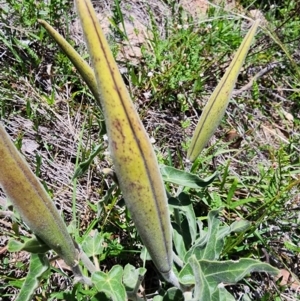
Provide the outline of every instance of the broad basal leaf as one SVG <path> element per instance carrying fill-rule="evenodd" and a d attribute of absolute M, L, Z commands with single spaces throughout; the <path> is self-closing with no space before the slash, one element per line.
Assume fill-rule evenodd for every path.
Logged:
<path fill-rule="evenodd" d="M 84 251 L 88 257 L 99 255 L 100 255 L 103 253 L 104 245 L 103 247 L 104 237 L 96 230 L 93 234 L 92 236 L 87 236 L 83 242 L 82 245 L 82 247 Z"/>
<path fill-rule="evenodd" d="M 10 239 L 8 243 L 8 251 L 12 252 L 27 251 L 27 252 L 39 254 L 47 252 L 50 249 L 48 245 L 46 245 L 43 241 L 36 237 L 29 239 L 22 243 L 13 239 Z"/>
<path fill-rule="evenodd" d="M 127 264 L 124 269 L 123 278 L 123 282 L 127 290 L 134 290 L 136 285 L 144 276 L 146 272 L 146 269 L 144 268 L 136 268 L 133 266 L 129 264 Z"/>
<path fill-rule="evenodd" d="M 102 271 L 96 272 L 92 275 L 92 281 L 96 288 L 99 292 L 103 292 L 108 296 L 114 301 L 125 301 L 126 299 L 126 291 L 124 286 L 122 283 L 123 268 L 119 265 L 115 265 L 108 273 L 100 272 Z"/>

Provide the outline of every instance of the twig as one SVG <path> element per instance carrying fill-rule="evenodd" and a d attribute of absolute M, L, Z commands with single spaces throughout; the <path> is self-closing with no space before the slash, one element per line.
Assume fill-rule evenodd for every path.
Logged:
<path fill-rule="evenodd" d="M 278 99 L 285 102 L 287 102 L 289 101 L 285 98 L 275 93 L 271 92 L 269 93 L 273 94 L 271 95 Z"/>
<path fill-rule="evenodd" d="M 233 92 L 233 96 L 236 96 L 251 88 L 253 84 L 253 82 L 257 80 L 260 77 L 269 72 L 273 69 L 278 65 L 278 62 L 274 62 L 267 65 L 266 67 L 261 70 L 255 75 L 254 75 L 248 83 L 238 90 L 234 90 Z"/>

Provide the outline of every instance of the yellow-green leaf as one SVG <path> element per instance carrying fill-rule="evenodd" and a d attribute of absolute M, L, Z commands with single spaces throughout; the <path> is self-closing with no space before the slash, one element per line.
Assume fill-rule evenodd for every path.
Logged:
<path fill-rule="evenodd" d="M 47 31 L 56 42 L 61 48 L 65 54 L 66 54 L 90 89 L 95 98 L 100 105 L 99 98 L 99 94 L 97 89 L 97 85 L 93 70 L 88 64 L 78 53 L 52 26 L 43 20 L 37 20 Z"/>
<path fill-rule="evenodd" d="M 127 206 L 143 242 L 147 248 L 153 261 L 158 269 L 167 279 L 172 272 L 172 240 L 171 227 L 166 194 L 156 157 L 150 141 L 131 100 L 105 38 L 103 34 L 90 1 L 86 0 L 76 0 L 77 8 L 91 57 L 97 82 L 106 124 L 110 147 L 110 152 L 121 189 Z"/>
<path fill-rule="evenodd" d="M 193 162 L 198 156 L 206 145 L 220 123 L 225 113 L 227 107 L 238 75 L 249 49 L 254 36 L 259 24 L 259 20 L 256 20 L 245 37 L 234 58 L 230 65 L 205 106 L 202 113 L 194 133 L 192 139 L 187 155 L 187 159 Z"/>
<path fill-rule="evenodd" d="M 64 223 L 55 206 L 38 179 L 30 169 L 29 165 L 21 156 L 0 122 L 0 185 L 20 215 L 23 220 L 37 236 L 43 240 L 46 244 L 60 255 L 69 266 L 74 267 L 77 265 L 77 251 Z"/>

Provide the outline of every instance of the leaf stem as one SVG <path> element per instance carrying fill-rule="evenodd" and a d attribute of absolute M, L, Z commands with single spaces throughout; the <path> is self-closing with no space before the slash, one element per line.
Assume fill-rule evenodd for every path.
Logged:
<path fill-rule="evenodd" d="M 91 274 L 92 274 L 97 271 L 97 269 L 90 259 L 89 258 L 81 248 L 80 249 L 80 258 L 83 264 L 88 270 Z"/>

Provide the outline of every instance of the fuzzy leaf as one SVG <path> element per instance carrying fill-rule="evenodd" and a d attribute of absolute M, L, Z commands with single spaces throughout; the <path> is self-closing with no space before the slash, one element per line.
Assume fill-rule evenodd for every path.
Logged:
<path fill-rule="evenodd" d="M 201 188 L 206 187 L 213 182 L 217 175 L 217 172 L 213 175 L 206 179 L 200 179 L 197 175 L 168 166 L 162 165 L 161 164 L 160 169 L 164 182 L 170 182 L 182 186 L 192 188 Z"/>
<path fill-rule="evenodd" d="M 37 20 L 47 31 L 56 42 L 60 46 L 63 51 L 68 57 L 80 74 L 88 86 L 90 90 L 100 105 L 99 94 L 97 89 L 97 85 L 94 73 L 92 69 L 88 64 L 77 52 L 50 24 L 43 20 Z"/>
<path fill-rule="evenodd" d="M 49 267 L 49 263 L 45 255 L 39 254 L 31 254 L 29 270 L 28 275 L 27 275 L 19 294 L 15 300 L 16 301 L 28 301 L 32 300 L 32 296 L 37 288 L 38 288 L 40 279 L 43 274 L 43 273 L 47 271 Z"/>
<path fill-rule="evenodd" d="M 245 220 L 239 220 L 241 221 L 237 221 L 233 222 L 230 226 L 231 230 L 231 232 L 239 233 L 245 231 L 251 227 L 251 223 L 249 221 Z"/>
<path fill-rule="evenodd" d="M 223 285 L 220 285 L 220 287 L 217 287 L 215 291 L 211 294 L 211 301 L 236 301 L 236 300 L 233 295 L 232 295 L 225 289 Z M 247 301 L 245 300 L 243 299 L 243 301 Z"/>
<path fill-rule="evenodd" d="M 156 157 L 149 138 L 135 109 L 101 28 L 90 0 L 76 0 L 76 5 L 91 58 L 97 83 L 102 108 L 104 114 L 111 155 L 120 187 L 127 206 L 143 242 L 150 254 L 153 261 L 157 268 L 166 279 L 171 279 L 172 271 L 172 234 L 166 194 Z"/>
<path fill-rule="evenodd" d="M 114 301 L 125 301 L 126 299 L 126 291 L 124 285 L 122 284 L 122 280 L 123 270 L 121 266 L 117 265 L 115 265 L 108 273 L 100 272 L 102 271 L 96 272 L 92 275 L 92 281 L 96 288 L 99 292 L 103 292 L 108 296 Z"/>
<path fill-rule="evenodd" d="M 137 269 L 133 266 L 129 264 L 127 264 L 124 268 L 123 278 L 123 282 L 126 288 L 126 290 L 130 291 L 134 290 L 136 285 L 140 279 L 140 278 L 145 276 L 146 270 L 145 268 L 139 268 Z"/>
<path fill-rule="evenodd" d="M 82 248 L 88 257 L 97 256 L 95 255 L 100 255 L 103 253 L 104 245 L 103 247 L 104 237 L 96 230 L 93 234 L 93 236 L 87 236 L 83 242 L 82 244 Z"/>
<path fill-rule="evenodd" d="M 5 193 L 19 213 L 21 217 L 34 233 L 63 258 L 68 265 L 72 267 L 76 266 L 77 254 L 73 241 L 69 234 L 65 225 L 54 204 L 41 184 L 38 179 L 30 169 L 30 167 L 20 154 L 5 131 L 0 122 L 0 185 L 3 189 Z"/>
<path fill-rule="evenodd" d="M 188 226 L 188 231 L 184 231 L 182 230 L 180 231 L 182 236 L 183 236 L 184 240 L 187 245 L 190 245 L 194 243 L 197 235 L 197 229 L 196 218 L 194 210 L 193 205 L 188 194 L 182 192 L 178 197 L 179 198 L 172 198 L 174 197 L 169 198 L 169 205 L 174 208 L 177 208 L 185 218 Z M 182 229 L 183 228 L 183 224 L 181 222 L 181 225 L 177 225 Z M 186 238 L 188 237 L 189 239 Z"/>
<path fill-rule="evenodd" d="M 247 54 L 254 36 L 259 24 L 259 20 L 256 20 L 244 39 L 229 67 L 214 91 L 203 110 L 193 136 L 187 155 L 188 160 L 192 162 L 196 159 L 211 137 L 220 123 L 224 115 L 230 99 L 235 83 L 244 60 Z"/>
<path fill-rule="evenodd" d="M 224 235 L 230 231 L 224 231 L 224 229 L 219 229 L 220 222 L 218 218 L 218 215 L 221 209 L 210 211 L 208 215 L 208 227 L 207 231 L 203 230 L 200 231 L 201 235 L 196 241 L 194 245 L 186 254 L 184 262 L 187 262 L 189 257 L 195 255 L 198 260 L 203 259 L 212 260 L 216 260 L 218 259 L 224 245 Z"/>
<path fill-rule="evenodd" d="M 175 226 L 173 229 L 173 238 L 174 246 L 178 255 L 180 259 L 182 259 L 184 258 L 186 254 L 186 250 L 183 238 L 181 234 L 180 234 L 178 229 L 178 232 Z"/>
<path fill-rule="evenodd" d="M 207 278 L 209 282 L 216 283 L 221 283 L 231 284 L 236 283 L 242 279 L 248 274 L 255 272 L 265 272 L 275 276 L 278 275 L 278 270 L 270 265 L 259 261 L 254 259 L 243 258 L 238 261 L 233 261 L 231 260 L 218 262 L 214 262 L 205 260 L 201 260 L 200 263 L 201 268 Z"/>
<path fill-rule="evenodd" d="M 185 300 L 183 295 L 181 291 L 178 289 L 174 287 L 173 287 L 169 289 L 168 289 L 164 296 L 162 300 L 165 301 L 183 301 Z"/>
<path fill-rule="evenodd" d="M 274 275 L 278 275 L 278 270 L 270 265 L 253 259 L 242 259 L 238 261 L 219 261 L 197 260 L 194 255 L 190 257 L 188 262 L 180 272 L 179 277 L 181 283 L 187 285 L 195 285 L 195 300 L 203 301 L 210 300 L 224 300 L 221 293 L 224 288 L 224 284 L 235 284 L 249 274 L 253 272 L 265 272 Z M 227 293 L 228 300 L 232 300 L 231 295 Z M 222 297 L 221 299 L 217 299 L 218 295 Z M 220 288 L 221 292 L 217 292 Z"/>

